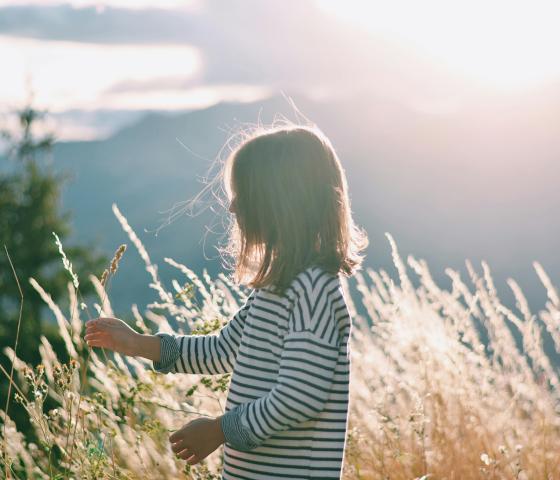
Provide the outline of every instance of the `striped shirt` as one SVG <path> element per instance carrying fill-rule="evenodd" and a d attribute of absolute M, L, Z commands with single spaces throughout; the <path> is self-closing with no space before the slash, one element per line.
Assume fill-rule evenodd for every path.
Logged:
<path fill-rule="evenodd" d="M 242 307 L 218 334 L 177 336 L 160 332 L 162 351 L 160 362 L 153 362 L 153 370 L 164 373 L 221 374 L 232 372 L 225 410 L 221 423 L 225 438 L 222 479 L 337 479 L 341 477 L 345 450 L 349 400 L 350 362 L 349 342 L 351 321 L 339 277 L 314 266 L 299 272 L 282 297 L 265 288 L 253 289 Z"/>

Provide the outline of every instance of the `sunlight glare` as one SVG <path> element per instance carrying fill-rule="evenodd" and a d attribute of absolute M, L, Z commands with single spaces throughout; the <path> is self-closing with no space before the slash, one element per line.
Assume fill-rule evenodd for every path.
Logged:
<path fill-rule="evenodd" d="M 466 77 L 483 85 L 504 90 L 516 90 L 531 87 L 560 77 L 560 57 L 557 53 L 557 47 L 560 43 L 560 29 L 557 22 L 560 17 L 560 2 L 545 0 L 530 1 L 526 0 L 511 1 L 501 0 L 473 0 L 466 2 L 435 0 L 425 0 L 421 2 L 398 0 L 383 2 L 372 0 L 317 0 L 318 5 L 326 11 L 348 22 L 368 29 L 371 33 L 402 43 L 415 50 L 417 54 L 447 66 L 453 72 Z"/>

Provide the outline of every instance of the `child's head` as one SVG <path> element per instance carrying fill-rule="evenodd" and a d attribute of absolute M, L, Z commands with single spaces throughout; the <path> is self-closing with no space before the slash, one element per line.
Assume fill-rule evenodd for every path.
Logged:
<path fill-rule="evenodd" d="M 236 259 L 235 276 L 238 282 L 246 282 L 253 288 L 272 287 L 282 293 L 296 275 L 310 265 L 317 265 L 334 274 L 341 273 L 348 276 L 361 267 L 363 256 L 359 254 L 368 244 L 367 234 L 355 225 L 352 218 L 345 173 L 329 140 L 318 128 L 303 126 L 284 126 L 257 130 L 241 143 L 226 160 L 223 171 L 224 186 L 230 202 L 229 208 L 235 217 L 225 251 Z"/>

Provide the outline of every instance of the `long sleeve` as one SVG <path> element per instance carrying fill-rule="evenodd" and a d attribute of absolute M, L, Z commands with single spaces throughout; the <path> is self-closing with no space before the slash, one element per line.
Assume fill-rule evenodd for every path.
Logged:
<path fill-rule="evenodd" d="M 290 315 L 289 330 L 284 339 L 278 375 L 275 386 L 264 396 L 252 401 L 238 405 L 224 414 L 221 420 L 221 425 L 227 442 L 235 449 L 247 451 L 257 447 L 276 432 L 288 429 L 302 422 L 315 418 L 323 409 L 329 397 L 339 355 L 338 330 L 332 312 L 337 289 L 337 279 L 323 274 L 312 283 L 313 278 L 303 278 L 296 283 L 297 299 Z"/>
<path fill-rule="evenodd" d="M 160 332 L 155 334 L 161 338 L 161 357 L 159 362 L 153 362 L 153 370 L 162 373 L 221 374 L 232 372 L 235 364 L 235 360 L 242 336 L 246 317 L 251 304 L 256 294 L 256 290 L 253 290 L 244 304 L 224 327 L 217 334 L 201 335 L 176 335 Z"/>

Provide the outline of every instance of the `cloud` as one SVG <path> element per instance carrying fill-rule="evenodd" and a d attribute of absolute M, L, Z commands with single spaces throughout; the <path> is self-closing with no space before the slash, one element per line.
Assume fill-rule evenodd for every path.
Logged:
<path fill-rule="evenodd" d="M 36 99 L 40 104 L 50 104 L 56 110 L 75 108 L 100 108 L 109 106 L 98 104 L 99 97 L 117 81 L 148 81 L 156 77 L 181 76 L 185 77 L 194 76 L 199 71 L 201 62 L 198 50 L 188 45 L 163 46 L 159 45 L 145 45 L 141 49 L 130 45 L 120 45 L 102 46 L 95 44 L 81 44 L 73 42 L 47 42 L 31 39 L 0 36 L 0 56 L 5 66 L 2 82 L 2 100 L 21 97 L 23 86 L 22 78 L 28 73 L 32 73 L 33 86 L 38 88 Z"/>
<path fill-rule="evenodd" d="M 100 12 L 94 7 L 75 8 L 69 5 L 49 6 L 21 6 L 0 8 L 0 32 L 8 35 L 50 40 L 103 44 L 170 45 L 192 45 L 200 50 L 203 61 L 199 82 L 207 84 L 265 84 L 273 88 L 325 89 L 330 86 L 355 89 L 366 88 L 376 85 L 378 89 L 395 87 L 395 74 L 407 83 L 416 77 L 426 77 L 427 68 L 417 68 L 418 63 L 409 52 L 360 29 L 352 28 L 320 9 L 310 0 L 287 2 L 251 0 L 237 0 L 227 1 L 209 0 L 190 10 L 167 10 L 155 8 L 133 10 L 109 7 Z"/>
<path fill-rule="evenodd" d="M 103 9 L 95 8 L 93 0 L 63 5 L 15 5 L 0 7 L 0 53 L 8 74 L 0 91 L 0 104 L 22 95 L 22 79 L 27 71 L 31 74 L 43 103 L 59 111 L 72 108 L 91 110 L 100 108 L 117 109 L 179 109 L 204 107 L 220 100 L 256 99 L 268 92 L 302 93 L 314 98 L 350 97 L 366 93 L 403 102 L 421 102 L 427 98 L 454 96 L 467 87 L 445 75 L 445 69 L 425 61 L 412 52 L 362 29 L 353 27 L 321 9 L 311 0 L 289 2 L 253 0 L 207 0 L 190 8 L 144 8 L 121 8 L 122 2 L 106 2 Z"/>

